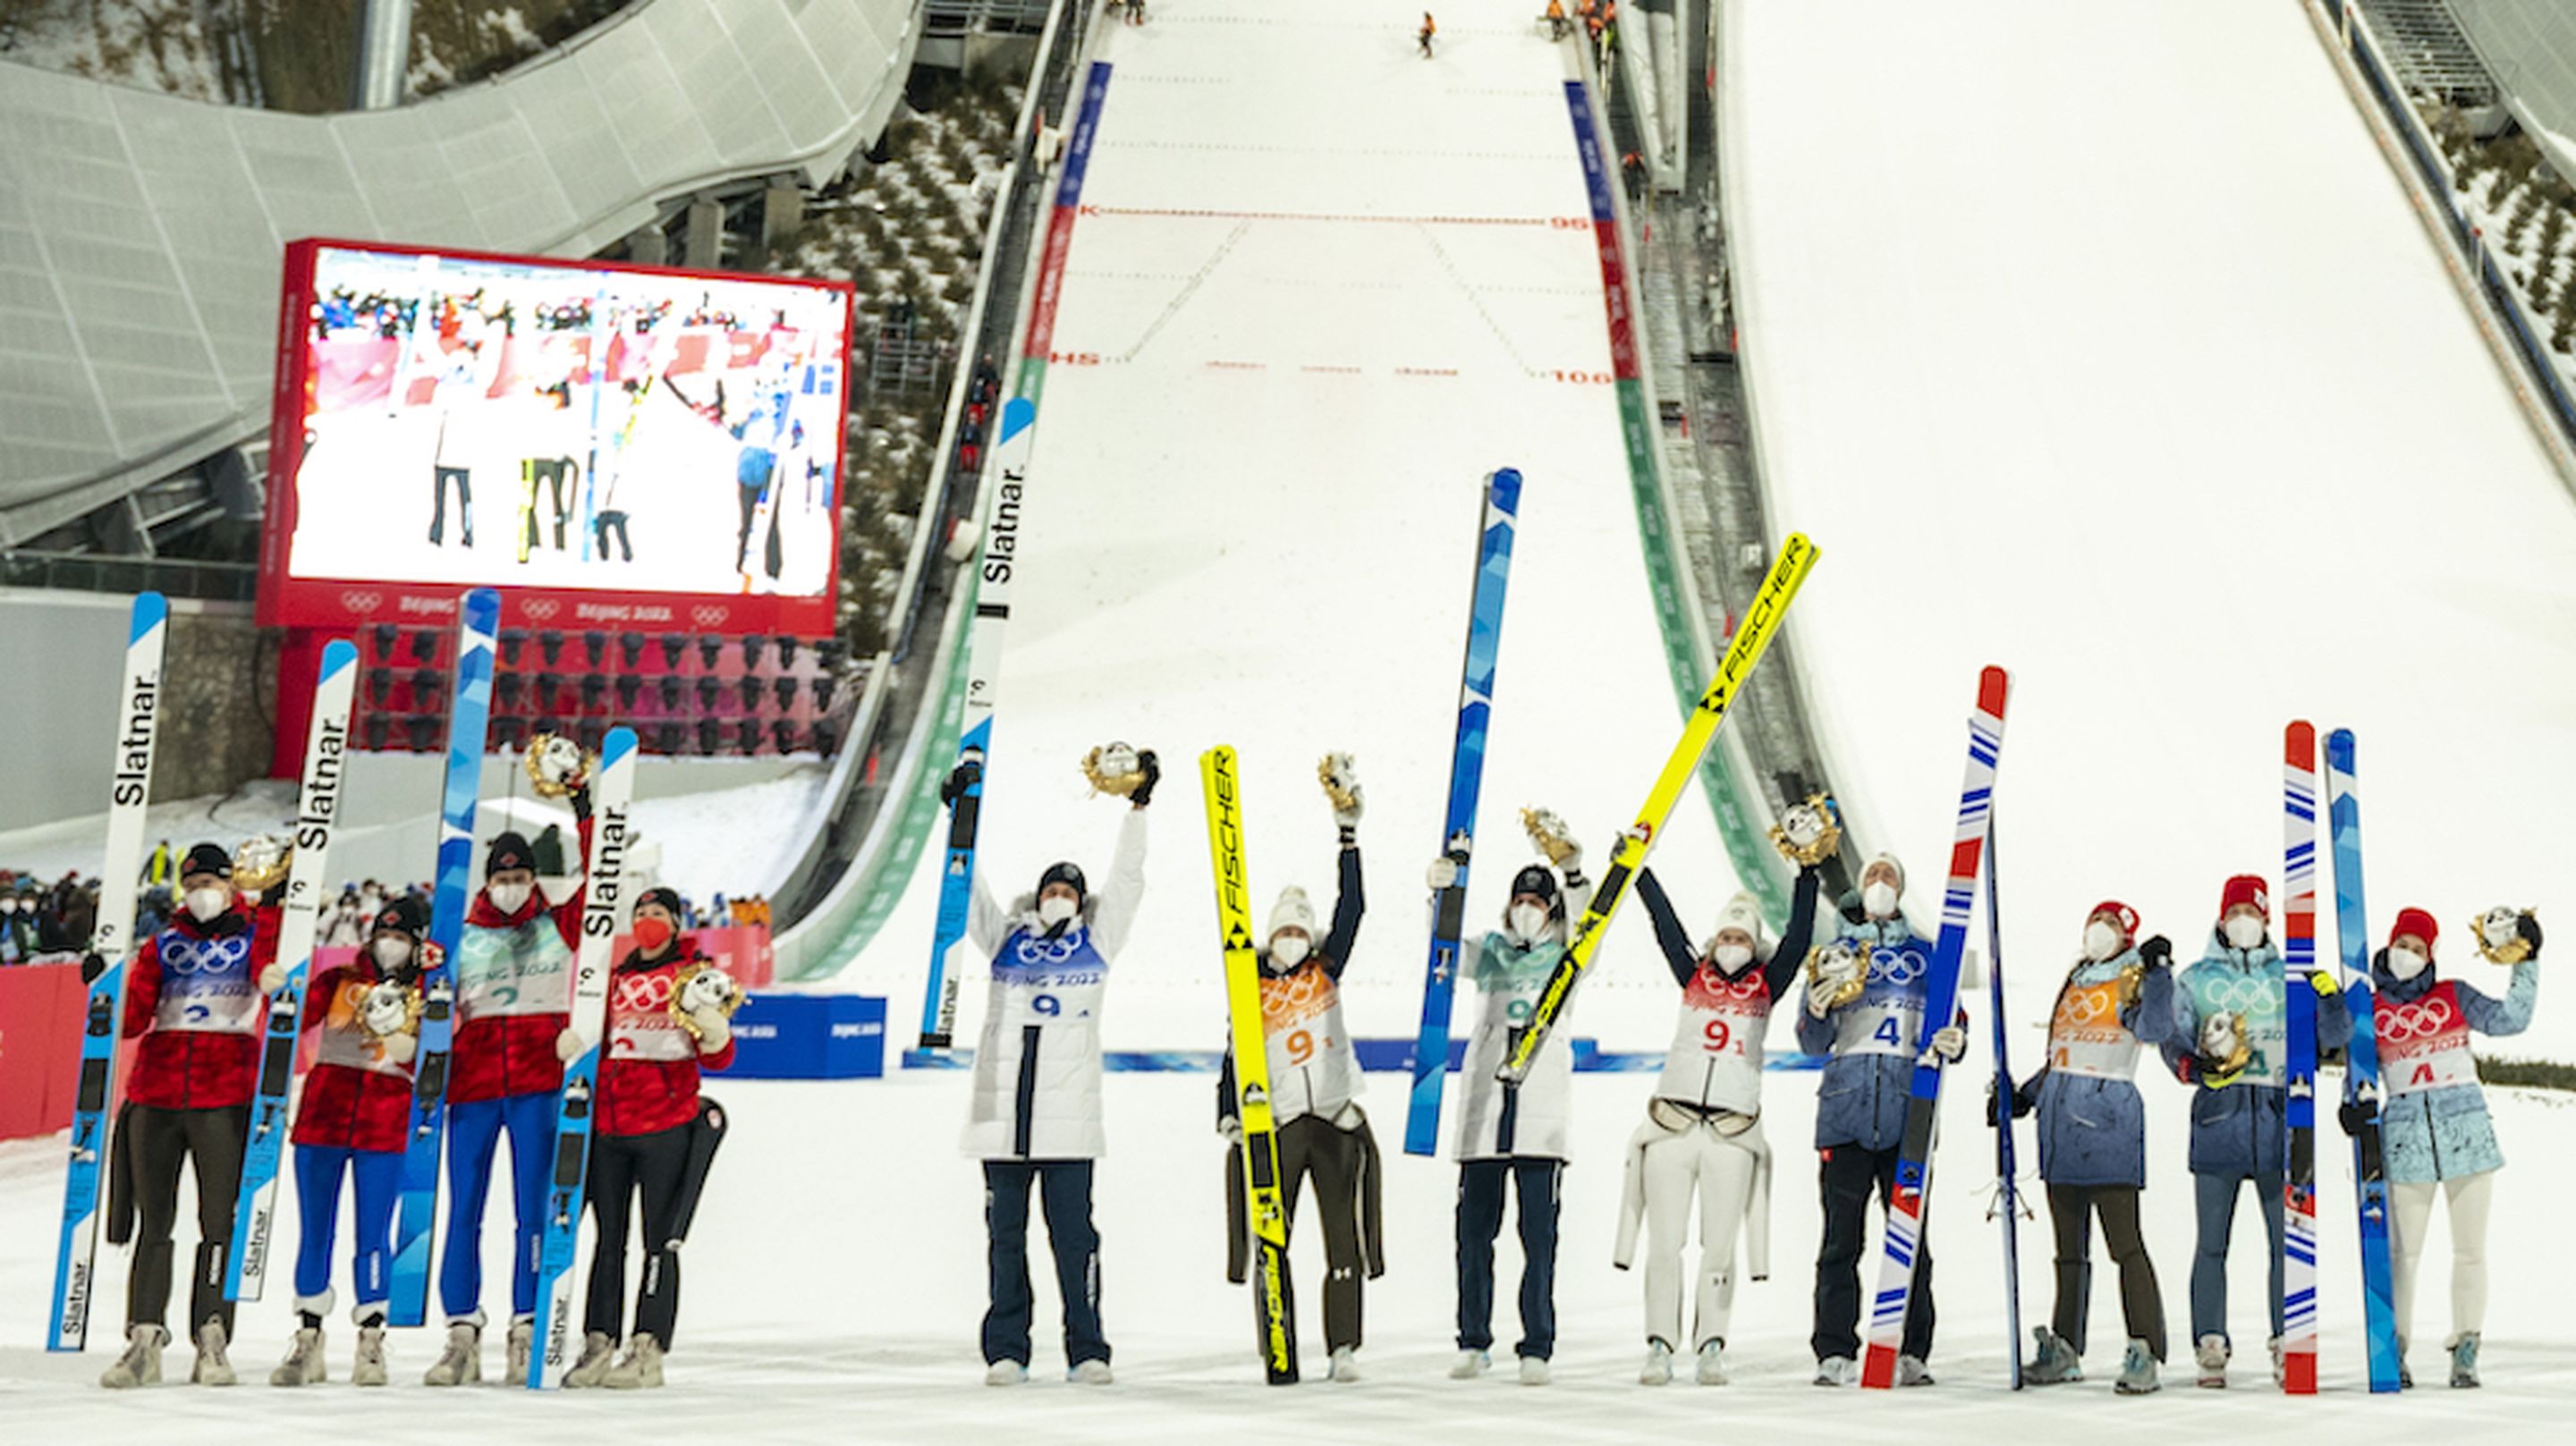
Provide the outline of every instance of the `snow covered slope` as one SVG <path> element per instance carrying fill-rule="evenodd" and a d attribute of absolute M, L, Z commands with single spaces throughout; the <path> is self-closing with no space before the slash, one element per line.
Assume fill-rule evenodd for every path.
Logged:
<path fill-rule="evenodd" d="M 1723 133 L 1743 339 L 1774 503 L 1826 545 L 1830 571 L 1798 606 L 1814 701 L 1839 773 L 1923 879 L 1945 845 L 1975 667 L 1994 660 L 2017 672 L 1997 807 L 2009 955 L 2034 1018 L 2092 903 L 2118 895 L 2195 958 L 2231 872 L 2280 873 L 2280 728 L 2295 715 L 2357 730 L 2374 939 L 2408 903 L 2436 912 L 2446 966 L 2492 991 L 2504 980 L 2469 951 L 2465 921 L 2491 903 L 2535 904 L 2575 928 L 2576 829 L 2576 509 L 2550 469 L 2297 4 L 2208 0 L 2110 8 L 2001 0 L 1907 7 L 1830 0 L 1730 10 Z M 2576 1058 L 2576 1006 L 2546 998 L 2532 1032 L 2497 1051 Z"/>

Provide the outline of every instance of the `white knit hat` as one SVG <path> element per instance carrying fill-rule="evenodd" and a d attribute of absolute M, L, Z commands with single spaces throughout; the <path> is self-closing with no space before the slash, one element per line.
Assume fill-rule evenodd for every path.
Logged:
<path fill-rule="evenodd" d="M 1291 886 L 1283 889 L 1270 915 L 1267 937 L 1274 937 L 1284 929 L 1295 928 L 1303 930 L 1311 942 L 1316 935 L 1316 915 L 1306 893 L 1301 887 Z"/>
<path fill-rule="evenodd" d="M 1764 941 L 1765 927 L 1757 900 L 1748 892 L 1738 891 L 1720 911 L 1713 934 L 1731 929 L 1741 930 L 1758 946 Z"/>
<path fill-rule="evenodd" d="M 1869 869 L 1883 865 L 1894 872 L 1896 885 L 1900 893 L 1904 891 L 1906 880 L 1905 868 L 1892 852 L 1882 851 L 1872 858 L 1862 871 L 1864 878 Z"/>

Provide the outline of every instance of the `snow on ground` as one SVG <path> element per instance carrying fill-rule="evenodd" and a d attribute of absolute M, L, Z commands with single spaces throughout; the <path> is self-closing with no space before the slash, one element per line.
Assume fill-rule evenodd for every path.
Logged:
<path fill-rule="evenodd" d="M 0 62 L 13 62 L 206 101 L 222 101 L 223 83 L 194 0 L 21 0 L 0 10 Z"/>
<path fill-rule="evenodd" d="M 1374 909 L 1345 980 L 1355 1029 L 1410 1036 L 1417 1021 L 1426 941 L 1421 868 L 1439 844 L 1483 475 L 1508 464 L 1526 475 L 1468 916 L 1497 919 L 1512 871 L 1532 855 L 1516 819 L 1526 803 L 1557 807 L 1600 859 L 1651 783 L 1680 728 L 1643 573 L 1612 388 L 1557 379 L 1610 371 L 1602 289 L 1563 85 L 1570 49 L 1546 43 L 1526 6 L 1493 0 L 1445 14 L 1437 63 L 1416 58 L 1411 17 L 1349 0 L 1295 6 L 1170 5 L 1140 29 L 1108 28 L 1111 80 L 1069 259 L 1038 420 L 979 862 L 1006 899 L 1063 856 L 1104 878 L 1118 806 L 1087 798 L 1075 765 L 1088 747 L 1117 737 L 1160 750 L 1166 777 L 1153 809 L 1148 895 L 1105 1028 L 1113 1046 L 1213 1047 L 1224 1019 L 1196 756 L 1219 741 L 1240 749 L 1255 908 L 1298 881 L 1329 910 L 1334 832 L 1313 769 L 1328 749 L 1356 753 L 1371 809 L 1362 830 Z M 897 911 L 843 980 L 893 999 L 894 1034 L 908 1042 L 923 985 L 939 872 L 931 850 Z M 1634 1043 L 1664 1038 L 1666 974 L 1641 923 L 1613 934 L 1583 1005 L 1587 1033 L 1624 1021 Z M 1657 855 L 1679 901 L 1705 922 L 1735 888 L 1695 783 Z M 962 1037 L 972 1038 L 983 990 L 969 981 Z"/>
<path fill-rule="evenodd" d="M 1947 845 L 1976 666 L 1999 661 L 2017 672 L 1997 799 L 2008 954 L 2020 1008 L 2036 1019 L 2092 902 L 2118 895 L 2196 957 L 2229 873 L 2280 874 L 2280 728 L 2293 716 L 2356 729 L 2374 944 L 2401 905 L 2434 910 L 2446 966 L 2493 993 L 2504 978 L 2470 952 L 2468 917 L 2503 901 L 2576 923 L 2565 888 L 2576 875 L 2576 775 L 2560 764 L 2576 731 L 2576 514 L 2298 6 L 2212 0 L 2110 9 L 2012 0 L 1896 8 L 1839 2 L 1731 10 L 1725 127 L 1742 331 L 1777 524 L 1811 531 L 1824 557 L 1792 620 L 1842 781 L 1914 868 L 1920 898 Z M 2534 1029 L 2497 1053 L 2576 1058 L 2576 1007 L 2545 996 Z M 2331 881 L 2320 868 L 2324 937 L 2332 942 Z"/>
<path fill-rule="evenodd" d="M 1240 1431 L 1373 1446 L 1413 1446 L 1428 1439 L 1622 1443 L 1722 1430 L 1776 1443 L 2082 1439 L 2098 1443 L 2263 1438 L 2281 1430 L 2465 1443 L 2554 1439 L 2576 1384 L 2558 1297 L 2561 1274 L 2516 1266 L 2546 1236 L 2572 1167 L 2546 1144 L 2574 1125 L 2565 1096 L 2495 1092 L 2508 1167 L 2495 1200 L 2496 1266 L 2482 1392 L 2427 1387 L 2393 1400 L 2363 1392 L 2350 1201 L 2340 1150 L 2322 1166 L 2323 1396 L 2291 1402 L 2248 1364 L 2225 1393 L 2191 1389 L 2182 1345 L 2191 1226 L 2182 1160 L 2185 1090 L 2151 1081 L 2149 1236 L 2176 1342 L 2180 1379 L 2149 1400 L 2113 1397 L 2121 1318 L 2107 1260 L 2096 1268 L 2088 1382 L 2011 1396 L 2004 1388 L 2000 1255 L 1995 1228 L 1979 1218 L 1992 1157 L 1969 1090 L 1953 1099 L 1932 1213 L 1939 1323 L 1932 1390 L 1826 1395 L 1809 1385 L 1808 1304 L 1817 1231 L 1810 1140 L 1814 1076 L 1771 1076 L 1765 1124 L 1778 1161 L 1773 1279 L 1739 1288 L 1728 1388 L 1638 1387 L 1640 1280 L 1608 1266 L 1619 1194 L 1618 1150 L 1652 1086 L 1640 1076 L 1579 1076 L 1575 1160 L 1566 1177 L 1555 1385 L 1527 1390 L 1510 1381 L 1518 1255 L 1509 1228 L 1500 1247 L 1502 1371 L 1484 1382 L 1452 1383 L 1451 1163 L 1387 1157 L 1387 1276 L 1369 1284 L 1362 1382 L 1323 1382 L 1319 1247 L 1310 1228 L 1293 1247 L 1308 1382 L 1287 1393 L 1262 1386 L 1246 1289 L 1223 1282 L 1222 1148 L 1210 1128 L 1210 1077 L 1111 1075 L 1106 1093 L 1112 1152 L 1099 1171 L 1103 1302 L 1119 1383 L 1099 1392 L 1065 1385 L 1042 1229 L 1034 1232 L 1041 1323 L 1031 1384 L 1008 1392 L 983 1388 L 976 1332 L 984 1297 L 978 1174 L 953 1148 L 966 1109 L 963 1074 L 913 1074 L 879 1084 L 719 1083 L 734 1123 L 687 1253 L 687 1292 L 667 1389 L 646 1398 L 584 1392 L 542 1399 L 495 1385 L 431 1394 L 417 1382 L 438 1348 L 434 1330 L 394 1332 L 391 1389 L 359 1392 L 343 1384 L 353 1337 L 344 1317 L 330 1324 L 331 1383 L 284 1399 L 263 1383 L 293 1328 L 285 1279 L 241 1315 L 235 1362 L 248 1384 L 222 1393 L 174 1384 L 133 1398 L 99 1391 L 125 1275 L 124 1251 L 102 1249 L 102 1303 L 87 1354 L 49 1357 L 41 1348 L 61 1181 L 59 1140 L 0 1146 L 0 1278 L 0 1403 L 12 1441 L 272 1442 L 281 1434 L 375 1441 L 542 1440 L 557 1446 L 668 1435 L 757 1442 L 926 1442 L 1011 1436 L 1065 1443 L 1202 1442 Z M 2260 1228 L 2248 1204 L 2238 1231 L 2232 1320 L 2250 1358 L 2260 1357 Z M 2023 1230 L 2026 1320 L 2046 1318 L 2045 1219 Z M 2441 1265 L 2425 1290 L 2421 1335 L 2445 1329 Z M 486 1280 L 499 1279 L 506 1247 L 496 1227 L 486 1236 Z M 1397 1132 L 1391 1077 L 1383 1076 L 1381 1136 Z"/>

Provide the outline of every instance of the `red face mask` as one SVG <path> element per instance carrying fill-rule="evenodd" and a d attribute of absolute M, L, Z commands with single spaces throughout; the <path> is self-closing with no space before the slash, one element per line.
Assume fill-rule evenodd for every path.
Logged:
<path fill-rule="evenodd" d="M 643 950 L 648 953 L 657 952 L 668 944 L 674 936 L 674 926 L 667 920 L 655 917 L 638 918 L 634 923 L 633 929 L 636 940 Z"/>

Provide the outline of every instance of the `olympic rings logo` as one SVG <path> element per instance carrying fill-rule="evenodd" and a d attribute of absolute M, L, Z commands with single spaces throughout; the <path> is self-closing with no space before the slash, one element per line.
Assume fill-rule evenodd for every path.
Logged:
<path fill-rule="evenodd" d="M 2382 1007 L 2375 1022 L 2377 1037 L 2399 1041 L 2433 1038 L 2450 1030 L 2458 1016 L 2449 1004 L 2437 995 L 2415 1004 Z"/>
<path fill-rule="evenodd" d="M 2265 979 L 2237 977 L 2195 982 L 2191 993 L 2204 1012 L 2224 1011 L 2252 1015 L 2279 1014 L 2283 1009 L 2282 986 Z"/>
<path fill-rule="evenodd" d="M 1921 979 L 1929 963 L 1920 952 L 1878 949 L 1871 952 L 1867 978 L 1868 983 L 1908 986 Z"/>
<path fill-rule="evenodd" d="M 542 620 L 550 619 L 557 615 L 560 609 L 559 601 L 548 598 L 532 598 L 522 603 L 522 613 L 531 619 Z"/>
<path fill-rule="evenodd" d="M 384 598 L 380 592 L 354 589 L 344 591 L 339 598 L 348 611 L 361 614 L 372 613 L 381 607 Z"/>
<path fill-rule="evenodd" d="M 692 621 L 702 627 L 708 627 L 723 623 L 729 615 L 729 611 L 726 607 L 713 605 L 701 605 L 692 609 Z"/>
<path fill-rule="evenodd" d="M 2118 1004 L 2109 991 L 2095 988 L 2072 988 L 2061 996 L 2057 1012 L 2059 1023 L 2080 1027 L 2117 1014 Z"/>
<path fill-rule="evenodd" d="M 621 977 L 616 982 L 615 1007 L 619 1013 L 652 1013 L 666 1011 L 670 1003 L 672 984 L 670 977 L 659 972 Z"/>
<path fill-rule="evenodd" d="M 1015 959 L 1023 965 L 1062 964 L 1073 960 L 1087 942 L 1087 931 L 1076 929 L 1052 940 L 1025 930 L 1018 936 L 1012 947 Z"/>
<path fill-rule="evenodd" d="M 181 976 L 242 972 L 247 969 L 247 940 L 193 940 L 176 933 L 162 935 L 160 961 L 163 973 Z"/>

